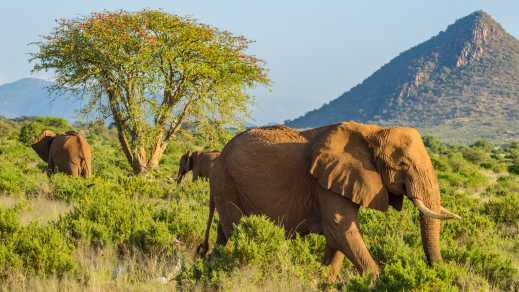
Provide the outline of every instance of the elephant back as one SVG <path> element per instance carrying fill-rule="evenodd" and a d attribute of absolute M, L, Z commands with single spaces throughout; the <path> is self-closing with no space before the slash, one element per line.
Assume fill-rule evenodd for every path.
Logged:
<path fill-rule="evenodd" d="M 312 189 L 311 178 L 308 172 L 308 165 L 309 145 L 308 141 L 299 131 L 282 126 L 271 126 L 267 127 L 250 129 L 233 138 L 224 148 L 221 158 L 240 195 L 241 208 L 244 214 L 265 214 L 274 220 L 283 224 L 287 230 L 291 230 L 295 228 L 310 215 L 314 203 L 311 194 Z"/>

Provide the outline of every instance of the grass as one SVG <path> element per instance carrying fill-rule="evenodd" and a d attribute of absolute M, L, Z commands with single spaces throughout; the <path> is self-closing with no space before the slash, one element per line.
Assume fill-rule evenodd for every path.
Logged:
<path fill-rule="evenodd" d="M 178 158 L 186 149 L 206 147 L 200 137 L 192 136 L 177 140 L 167 151 L 159 169 L 143 176 L 133 176 L 118 147 L 113 130 L 93 125 L 79 128 L 94 148 L 94 177 L 88 179 L 74 178 L 59 174 L 49 178 L 41 171 L 44 167 L 35 153 L 20 140 L 21 129 L 28 123 L 44 123 L 31 128 L 45 127 L 45 120 L 9 122 L 0 123 L 0 167 L 0 290 L 19 291 L 106 291 L 218 290 L 229 291 L 304 291 L 327 290 L 366 291 L 471 291 L 478 290 L 511 291 L 519 289 L 519 219 L 515 211 L 518 207 L 519 177 L 514 171 L 519 162 L 519 146 L 515 144 L 499 148 L 487 142 L 466 146 L 446 145 L 433 138 L 425 139 L 440 182 L 443 205 L 462 216 L 462 220 L 444 222 L 441 237 L 444 264 L 428 267 L 421 245 L 417 210 L 406 199 L 402 212 L 391 210 L 386 213 L 361 208 L 360 218 L 364 238 L 373 256 L 381 265 L 381 275 L 377 281 L 357 274 L 351 264 L 346 260 L 336 283 L 327 282 L 328 269 L 320 264 L 324 251 L 324 237 L 318 234 L 286 240 L 283 230 L 265 218 L 256 216 L 244 218 L 226 246 L 214 246 L 216 227 L 214 223 L 211 235 L 212 254 L 206 259 L 195 256 L 196 246 L 201 242 L 208 212 L 208 183 L 204 181 L 190 182 L 188 178 L 180 185 L 174 184 Z"/>
<path fill-rule="evenodd" d="M 22 225 L 26 225 L 32 222 L 35 222 L 43 225 L 56 220 L 61 216 L 65 215 L 72 210 L 72 206 L 65 202 L 57 200 L 51 200 L 44 197 L 39 197 L 28 199 L 20 198 L 13 196 L 4 196 L 0 196 L 0 208 L 12 208 L 19 204 L 26 206 L 23 209 L 18 215 L 18 220 Z"/>

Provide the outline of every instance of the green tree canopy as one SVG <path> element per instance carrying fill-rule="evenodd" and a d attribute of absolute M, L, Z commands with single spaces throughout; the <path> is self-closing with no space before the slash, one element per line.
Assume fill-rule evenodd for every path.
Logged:
<path fill-rule="evenodd" d="M 145 10 L 137 12 L 118 11 L 96 13 L 78 18 L 59 20 L 55 30 L 36 43 L 38 50 L 31 58 L 35 71 L 55 70 L 57 88 L 80 91 L 89 101 L 85 111 L 97 111 L 105 118 L 112 118 L 117 127 L 120 144 L 127 158 L 136 173 L 158 166 L 159 161 L 170 140 L 184 129 L 210 129 L 215 127 L 240 126 L 248 114 L 248 107 L 252 98 L 247 92 L 247 88 L 269 83 L 263 61 L 245 53 L 251 41 L 244 38 L 201 23 L 191 18 L 178 16 L 155 10 Z"/>

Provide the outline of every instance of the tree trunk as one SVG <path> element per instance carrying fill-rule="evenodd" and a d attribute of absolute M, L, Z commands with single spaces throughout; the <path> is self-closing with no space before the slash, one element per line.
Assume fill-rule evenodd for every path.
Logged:
<path fill-rule="evenodd" d="M 131 161 L 133 170 L 136 175 L 144 173 L 148 170 L 147 166 L 148 162 L 147 158 L 146 151 L 143 147 L 139 147 L 134 151 L 133 156 L 133 160 Z"/>
<path fill-rule="evenodd" d="M 154 149 L 152 149 L 152 153 L 149 161 L 148 162 L 147 166 L 149 169 L 153 169 L 158 168 L 160 160 L 168 144 L 169 143 L 165 142 L 160 143 L 160 142 L 154 144 Z"/>

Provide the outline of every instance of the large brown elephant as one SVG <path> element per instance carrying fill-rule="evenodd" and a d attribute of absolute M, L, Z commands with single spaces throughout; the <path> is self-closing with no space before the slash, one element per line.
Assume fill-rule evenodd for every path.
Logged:
<path fill-rule="evenodd" d="M 48 163 L 47 172 L 49 175 L 57 171 L 65 173 L 74 176 L 90 177 L 92 173 L 91 162 L 92 157 L 91 149 L 85 138 L 78 133 L 73 131 L 69 131 L 63 134 L 57 134 L 50 130 L 44 130 L 35 143 L 31 145 L 41 159 Z"/>
<path fill-rule="evenodd" d="M 435 172 L 421 137 L 415 128 L 385 128 L 353 122 L 345 122 L 302 132 L 282 126 L 278 126 L 250 129 L 234 137 L 225 147 L 211 174 L 210 188 L 223 229 L 224 235 L 227 239 L 242 216 L 253 214 L 263 214 L 282 225 L 288 234 L 317 232 L 325 235 L 327 247 L 323 263 L 332 265 L 330 278 L 334 279 L 341 266 L 345 254 L 361 273 L 369 272 L 378 277 L 379 268 L 367 249 L 360 232 L 357 214 L 360 206 L 384 211 L 390 206 L 401 211 L 404 195 L 420 210 L 420 222 L 423 246 L 428 263 L 442 262 L 439 239 L 440 231 L 440 219 L 460 218 L 440 205 L 440 193 Z"/>

